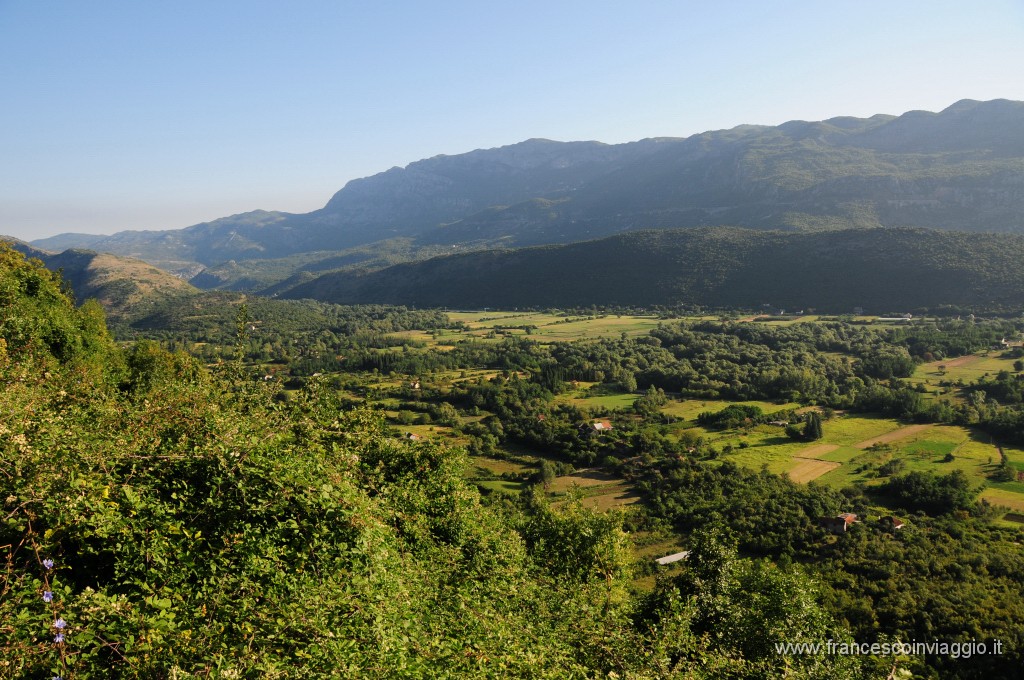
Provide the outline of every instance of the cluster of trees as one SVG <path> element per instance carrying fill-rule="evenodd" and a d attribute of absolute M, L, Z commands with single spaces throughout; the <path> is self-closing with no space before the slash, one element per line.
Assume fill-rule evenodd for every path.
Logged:
<path fill-rule="evenodd" d="M 195 354 L 208 362 L 231 358 L 239 348 L 247 361 L 259 363 L 273 362 L 306 367 L 308 374 L 324 370 L 337 370 L 339 355 L 354 348 L 386 348 L 404 345 L 417 346 L 414 341 L 397 339 L 389 334 L 409 330 L 431 330 L 452 326 L 448 316 L 441 311 L 379 305 L 345 306 L 306 300 L 284 300 L 244 296 L 225 292 L 207 292 L 202 295 L 156 302 L 144 310 L 119 320 L 111 327 L 116 336 L 126 339 L 146 338 L 156 340 L 172 351 L 182 350 Z M 239 338 L 237 322 L 241 308 L 246 310 L 245 334 Z"/>
<path fill-rule="evenodd" d="M 698 415 L 697 422 L 701 426 L 712 429 L 734 429 L 742 427 L 749 427 L 767 422 L 774 417 L 768 417 L 758 405 L 732 404 L 717 412 L 703 412 Z"/>
<path fill-rule="evenodd" d="M 858 641 L 886 639 L 965 641 L 1003 641 L 1004 654 L 957 660 L 937 655 L 914 661 L 913 670 L 923 677 L 962 678 L 1012 677 L 1019 671 L 1021 646 L 1024 642 L 1024 607 L 1018 598 L 1006 596 L 1024 589 L 1024 557 L 1019 548 L 1019 533 L 992 525 L 987 519 L 988 507 L 975 503 L 975 494 L 960 472 L 940 477 L 915 472 L 892 478 L 884 492 L 908 512 L 906 526 L 898 531 L 876 519 L 870 508 L 878 501 L 853 488 L 838 490 L 814 484 L 797 484 L 777 475 L 747 470 L 727 461 L 714 466 L 686 459 L 665 459 L 656 466 L 632 465 L 624 469 L 647 500 L 645 512 L 653 519 L 668 521 L 677 532 L 693 536 L 715 530 L 731 537 L 743 554 L 767 558 L 778 565 L 801 564 L 822 584 L 828 611 L 848 625 Z M 818 520 L 841 512 L 853 512 L 863 519 L 837 540 L 826 534 Z"/>
<path fill-rule="evenodd" d="M 879 492 L 890 495 L 897 506 L 913 511 L 919 510 L 931 514 L 939 514 L 971 510 L 976 504 L 977 491 L 963 471 L 958 470 L 939 476 L 918 471 L 892 477 L 879 488 Z"/>

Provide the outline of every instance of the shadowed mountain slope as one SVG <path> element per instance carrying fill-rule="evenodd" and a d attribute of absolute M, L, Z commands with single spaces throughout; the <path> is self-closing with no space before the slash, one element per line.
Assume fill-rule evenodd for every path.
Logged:
<path fill-rule="evenodd" d="M 976 234 L 916 229 L 870 229 L 815 232 L 771 232 L 732 228 L 704 228 L 683 230 L 641 231 L 576 244 L 462 254 L 395 266 L 369 274 L 339 273 L 326 275 L 288 291 L 286 297 L 307 297 L 339 303 L 389 303 L 428 307 L 485 308 L 695 304 L 715 307 L 754 308 L 766 303 L 791 309 L 811 307 L 821 311 L 850 313 L 857 306 L 871 313 L 949 306 L 990 310 L 1019 310 L 1024 304 L 1024 235 Z"/>

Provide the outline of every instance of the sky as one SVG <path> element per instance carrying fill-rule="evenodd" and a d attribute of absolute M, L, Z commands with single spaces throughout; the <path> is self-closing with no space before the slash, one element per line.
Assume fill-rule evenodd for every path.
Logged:
<path fill-rule="evenodd" d="M 30 240 L 64 232 L 107 233 L 130 229 L 174 229 L 254 209 L 307 212 L 321 207 L 348 181 L 433 156 L 507 145 L 533 137 L 618 143 L 650 137 L 679 137 L 732 126 L 942 109 L 961 99 L 1024 99 L 1024 1 L 864 0 L 825 3 L 820 0 L 731 1 L 563 0 L 471 1 L 237 0 L 154 2 L 107 0 L 0 0 L 0 233 Z"/>

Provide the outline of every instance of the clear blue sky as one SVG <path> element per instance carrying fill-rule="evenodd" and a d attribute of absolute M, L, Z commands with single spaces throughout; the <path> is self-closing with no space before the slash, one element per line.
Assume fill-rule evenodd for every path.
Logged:
<path fill-rule="evenodd" d="M 177 228 L 254 208 L 303 212 L 320 207 L 347 181 L 430 156 L 500 146 L 533 137 L 621 142 L 656 136 L 683 136 L 744 123 L 776 124 L 793 119 L 817 120 L 837 115 L 898 114 L 911 109 L 939 110 L 962 98 L 1024 100 L 1024 1 L 993 0 L 977 3 L 913 0 L 731 2 L 562 0 L 501 2 L 464 1 L 217 0 L 161 2 L 108 0 L 0 0 L 0 232 L 29 239 L 67 231 L 107 233 L 125 229 Z"/>

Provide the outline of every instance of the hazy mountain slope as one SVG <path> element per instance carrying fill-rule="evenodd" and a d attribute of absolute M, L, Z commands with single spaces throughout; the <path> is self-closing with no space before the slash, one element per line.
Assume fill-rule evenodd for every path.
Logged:
<path fill-rule="evenodd" d="M 657 147 L 652 140 L 610 146 L 597 142 L 575 142 L 565 143 L 533 138 L 521 143 L 495 149 L 479 150 L 455 156 L 440 156 L 413 163 L 403 169 L 395 168 L 369 178 L 352 181 L 339 191 L 317 215 L 317 224 L 323 226 L 322 237 L 350 239 L 351 245 L 400 236 L 413 236 L 437 226 L 489 208 L 575 191 L 607 173 L 611 169 L 647 156 Z M 336 228 L 337 224 L 345 227 L 340 233 Z"/>
<path fill-rule="evenodd" d="M 108 237 L 103 235 L 76 233 L 63 233 L 51 237 L 34 240 L 32 245 L 45 251 L 54 252 L 61 252 L 70 248 L 86 248 L 90 247 L 94 244 L 102 241 Z M 3 237 L 5 240 L 9 237 Z"/>
<path fill-rule="evenodd" d="M 285 293 L 289 297 L 306 297 L 341 303 L 389 303 L 434 307 L 550 307 L 612 304 L 645 306 L 687 303 L 721 307 L 757 307 L 765 302 L 792 309 L 810 307 L 829 312 L 848 312 L 858 306 L 875 313 L 950 305 L 982 309 L 1020 309 L 1024 304 L 1024 236 L 962 233 L 914 229 L 883 229 L 785 233 L 728 228 L 706 228 L 687 230 L 641 231 L 571 245 L 464 254 L 399 265 L 367 275 L 328 274 Z"/>
<path fill-rule="evenodd" d="M 477 214 L 424 236 L 425 241 L 487 240 L 517 245 L 572 241 L 571 236 L 596 237 L 629 229 L 698 226 L 727 224 L 762 229 L 785 229 L 914 226 L 975 231 L 1020 231 L 1024 224 L 1024 103 L 1001 101 L 983 103 L 963 101 L 941 113 L 911 112 L 899 117 L 877 116 L 867 119 L 842 118 L 821 122 L 793 121 L 774 128 L 746 126 L 727 131 L 707 133 L 682 140 L 667 140 L 656 153 L 602 176 L 545 211 L 537 211 L 534 205 L 518 205 Z M 559 233 L 568 226 L 572 234 Z"/>
<path fill-rule="evenodd" d="M 421 245 L 521 245 L 576 241 L 638 228 L 664 228 L 730 224 L 759 229 L 808 229 L 889 226 L 913 226 L 976 231 L 1023 231 L 1024 222 L 1024 103 L 1002 100 L 979 102 L 964 100 L 938 113 L 915 111 L 897 117 L 880 115 L 865 119 L 842 117 L 820 122 L 793 121 L 776 127 L 745 126 L 678 139 L 663 138 L 616 145 L 587 142 L 562 143 L 535 139 L 504 147 L 428 159 L 348 183 L 321 209 L 304 215 L 256 211 L 175 231 L 119 233 L 101 240 L 86 239 L 90 248 L 147 259 L 169 269 L 251 259 L 279 258 L 304 252 L 341 250 L 393 238 L 411 238 Z M 72 235 L 61 235 L 60 244 L 73 242 Z"/>
<path fill-rule="evenodd" d="M 288 219 L 299 217 L 277 212 L 256 211 L 223 218 L 177 230 L 151 231 L 126 231 L 99 238 L 89 236 L 77 245 L 69 234 L 31 242 L 36 246 L 45 248 L 50 244 L 89 249 L 145 260 L 167 271 L 177 272 L 190 276 L 203 269 L 197 263 L 210 264 L 234 258 L 257 258 L 270 257 L 279 250 L 286 250 L 289 237 Z"/>
<path fill-rule="evenodd" d="M 4 238 L 12 243 L 15 249 L 42 261 L 49 270 L 60 270 L 64 279 L 70 286 L 75 298 L 79 303 L 94 297 L 104 306 L 110 316 L 115 318 L 138 312 L 140 307 L 169 298 L 197 294 L 197 289 L 184 280 L 140 260 L 80 249 L 70 249 L 56 254 L 38 249 L 17 240 Z"/>
<path fill-rule="evenodd" d="M 229 261 L 209 267 L 190 279 L 190 283 L 202 289 L 253 291 L 263 294 L 273 294 L 287 289 L 297 281 L 307 281 L 326 272 L 351 269 L 367 270 L 380 269 L 397 263 L 424 259 L 454 252 L 450 246 L 414 244 L 410 238 L 397 238 L 338 251 L 314 251 L 271 259 Z"/>
<path fill-rule="evenodd" d="M 98 240 L 90 239 L 90 248 L 142 258 L 170 270 L 179 270 L 195 264 L 214 265 L 230 260 L 277 258 L 310 251 L 341 250 L 388 239 L 418 235 L 428 229 L 495 205 L 520 202 L 538 194 L 571 190 L 613 167 L 645 153 L 647 142 L 611 146 L 595 142 L 562 143 L 545 140 L 530 140 L 510 146 L 428 159 L 351 182 L 333 196 L 323 209 L 303 215 L 259 211 L 228 217 L 184 229 L 155 232 L 123 232 Z M 62 243 L 71 239 L 70 235 L 60 236 Z"/>

